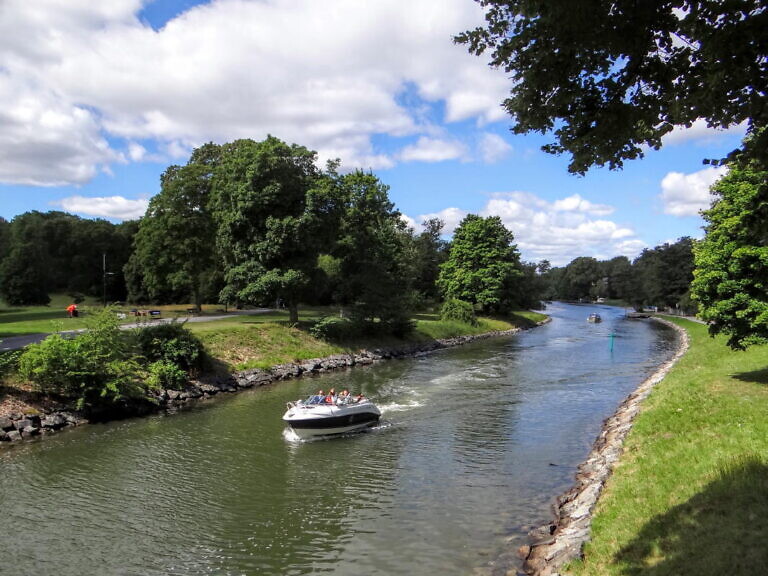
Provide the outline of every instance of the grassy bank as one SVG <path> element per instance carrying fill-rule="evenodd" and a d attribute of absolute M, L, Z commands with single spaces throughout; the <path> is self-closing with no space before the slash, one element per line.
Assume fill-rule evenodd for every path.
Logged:
<path fill-rule="evenodd" d="M 529 327 L 546 318 L 545 315 L 527 311 L 520 311 L 505 319 L 481 318 L 478 326 L 474 327 L 458 322 L 442 321 L 437 314 L 418 313 L 414 318 L 416 325 L 415 331 L 403 339 L 391 337 L 358 337 L 348 341 L 326 342 L 312 337 L 306 329 L 322 315 L 329 313 L 328 309 L 311 308 L 301 310 L 298 327 L 289 325 L 286 312 L 276 312 L 266 315 L 233 317 L 228 319 L 187 325 L 201 339 L 212 356 L 231 369 L 264 368 L 278 364 L 332 355 L 337 353 L 355 351 L 364 348 L 394 347 L 417 342 L 421 342 L 470 334 L 478 334 L 498 330 L 507 330 L 517 327 Z"/>
<path fill-rule="evenodd" d="M 705 326 L 682 320 L 673 320 L 687 329 L 692 341 L 688 352 L 648 398 L 626 442 L 625 451 L 596 508 L 591 541 L 585 549 L 585 559 L 570 566 L 566 573 L 582 576 L 618 575 L 625 576 L 707 576 L 768 574 L 768 345 L 741 352 L 730 351 L 720 338 L 714 340 L 708 337 Z"/>

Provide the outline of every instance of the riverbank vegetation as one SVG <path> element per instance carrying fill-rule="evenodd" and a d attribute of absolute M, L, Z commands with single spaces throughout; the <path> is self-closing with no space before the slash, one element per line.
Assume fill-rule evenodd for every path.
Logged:
<path fill-rule="evenodd" d="M 690 336 L 690 349 L 648 398 L 625 443 L 623 455 L 596 508 L 592 526 L 592 537 L 585 550 L 585 559 L 571 566 L 567 573 L 579 576 L 642 575 L 646 576 L 754 574 L 768 567 L 768 428 L 768 346 L 754 346 L 745 352 L 730 350 L 724 337 L 708 338 L 706 326 L 679 320 Z"/>

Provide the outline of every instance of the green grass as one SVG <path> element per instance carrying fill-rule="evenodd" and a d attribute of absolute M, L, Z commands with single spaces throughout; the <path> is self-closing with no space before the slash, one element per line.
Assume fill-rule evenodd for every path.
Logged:
<path fill-rule="evenodd" d="M 651 394 L 627 439 L 623 457 L 598 504 L 593 522 L 592 540 L 585 549 L 585 559 L 572 565 L 567 573 L 577 575 L 666 576 L 691 575 L 702 576 L 768 574 L 768 376 L 768 346 L 754 347 L 745 352 L 730 351 L 722 338 L 710 339 L 705 326 L 683 320 L 673 320 L 687 329 L 691 338 L 691 348 Z"/>
<path fill-rule="evenodd" d="M 75 330 L 84 328 L 83 318 L 68 318 L 65 308 L 73 302 L 67 295 L 51 295 L 51 302 L 46 306 L 11 307 L 4 303 L 0 304 L 0 338 L 27 334 L 46 333 L 56 332 L 64 330 Z M 89 298 L 77 306 L 81 312 L 87 313 L 89 307 L 101 306 L 100 302 L 92 298 Z"/>
<path fill-rule="evenodd" d="M 415 314 L 416 330 L 403 339 L 387 336 L 356 337 L 347 341 L 328 343 L 314 338 L 306 331 L 318 318 L 339 313 L 336 308 L 313 307 L 300 309 L 298 326 L 289 325 L 287 312 L 281 311 L 253 316 L 242 316 L 202 323 L 189 323 L 188 327 L 201 339 L 211 355 L 230 369 L 263 368 L 282 363 L 292 362 L 344 352 L 353 352 L 366 348 L 394 347 L 469 334 L 477 334 L 497 330 L 507 330 L 516 326 L 528 327 L 544 319 L 545 315 L 526 311 L 513 314 L 508 320 L 481 318 L 479 326 L 475 327 L 457 322 L 440 321 L 438 314 L 426 313 Z"/>

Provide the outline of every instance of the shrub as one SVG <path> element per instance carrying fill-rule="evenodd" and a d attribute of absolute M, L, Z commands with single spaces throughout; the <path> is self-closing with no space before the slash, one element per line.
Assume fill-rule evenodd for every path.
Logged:
<path fill-rule="evenodd" d="M 149 365 L 147 383 L 152 389 L 181 389 L 187 381 L 187 373 L 172 362 L 160 361 L 156 361 Z"/>
<path fill-rule="evenodd" d="M 18 370 L 19 361 L 21 354 L 21 350 L 13 350 L 1 353 L 0 354 L 0 378 Z"/>
<path fill-rule="evenodd" d="M 22 354 L 19 361 L 19 373 L 31 382 L 43 393 L 62 395 L 76 399 L 78 408 L 96 411 L 135 400 L 147 398 L 146 387 L 140 378 L 141 370 L 131 349 L 131 344 L 127 335 L 119 330 L 118 322 L 113 310 L 107 308 L 86 320 L 87 331 L 76 338 L 66 339 L 58 335 L 50 336 L 38 344 L 29 345 Z"/>
<path fill-rule="evenodd" d="M 183 323 L 173 322 L 140 328 L 137 332 L 137 343 L 141 354 L 151 363 L 160 362 L 173 365 L 186 373 L 196 372 L 202 368 L 205 360 L 205 351 L 202 342 L 185 327 Z"/>
<path fill-rule="evenodd" d="M 343 340 L 354 337 L 359 334 L 359 326 L 350 319 L 330 316 L 322 318 L 315 323 L 309 330 L 310 334 L 316 338 L 326 340 Z"/>
<path fill-rule="evenodd" d="M 441 319 L 446 320 L 453 320 L 462 322 L 476 327 L 478 324 L 474 309 L 471 303 L 457 299 L 448 299 L 443 305 L 441 309 Z"/>

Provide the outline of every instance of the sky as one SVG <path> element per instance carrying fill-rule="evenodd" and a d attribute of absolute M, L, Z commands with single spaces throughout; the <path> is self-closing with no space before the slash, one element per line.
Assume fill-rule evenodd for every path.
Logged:
<path fill-rule="evenodd" d="M 390 198 L 417 232 L 425 219 L 440 216 L 449 235 L 467 213 L 500 216 L 513 235 L 524 260 L 564 265 L 579 256 L 634 258 L 643 250 L 686 236 L 701 238 L 703 221 L 698 212 L 710 205 L 709 187 L 724 170 L 703 165 L 703 158 L 720 158 L 740 144 L 744 128 L 714 131 L 701 122 L 669 134 L 660 151 L 649 150 L 644 159 L 626 162 L 624 170 L 592 169 L 583 178 L 567 173 L 568 156 L 551 156 L 539 150 L 552 136 L 511 134 L 511 120 L 500 106 L 511 86 L 506 74 L 452 42 L 453 35 L 483 24 L 483 11 L 473 0 L 215 0 L 202 2 L 190 0 L 1 0 L 0 17 L 0 216 L 8 220 L 27 211 L 61 210 L 87 218 L 105 218 L 115 222 L 142 217 L 150 198 L 159 191 L 159 177 L 169 165 L 186 163 L 193 148 L 207 142 L 223 143 L 240 138 L 262 139 L 269 135 L 316 150 L 322 167 L 327 159 L 341 158 L 343 170 L 370 169 L 389 187 Z"/>

